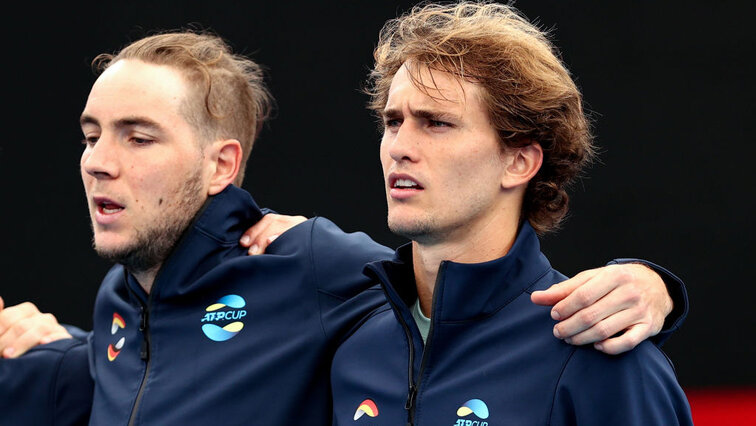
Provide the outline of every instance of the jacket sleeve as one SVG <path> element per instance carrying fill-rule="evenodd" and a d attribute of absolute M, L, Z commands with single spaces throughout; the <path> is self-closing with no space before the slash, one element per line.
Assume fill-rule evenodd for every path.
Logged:
<path fill-rule="evenodd" d="M 94 385 L 89 372 L 87 342 L 75 338 L 60 340 L 33 348 L 21 357 L 13 359 L 0 359 L 0 423 L 16 425 L 87 425 L 92 403 Z"/>
<path fill-rule="evenodd" d="M 652 342 L 643 342 L 633 350 L 617 356 L 607 355 L 587 347 L 577 348 L 568 362 L 561 376 L 555 393 L 550 425 L 612 426 L 652 426 L 693 425 L 690 407 L 683 391 L 678 383 L 671 362 Z"/>
<path fill-rule="evenodd" d="M 311 241 L 311 254 L 323 330 L 329 338 L 338 338 L 349 330 L 353 324 L 385 300 L 381 289 L 363 274 L 364 266 L 369 262 L 387 259 L 393 255 L 393 251 L 375 242 L 362 232 L 346 233 L 325 218 L 316 218 L 312 228 Z"/>
<path fill-rule="evenodd" d="M 671 313 L 667 315 L 662 329 L 657 335 L 650 338 L 652 342 L 661 347 L 673 333 L 679 329 L 687 316 L 689 307 L 688 296 L 685 285 L 681 279 L 668 270 L 656 264 L 642 259 L 626 258 L 611 260 L 608 264 L 640 263 L 652 269 L 662 278 L 673 301 L 673 309 Z"/>

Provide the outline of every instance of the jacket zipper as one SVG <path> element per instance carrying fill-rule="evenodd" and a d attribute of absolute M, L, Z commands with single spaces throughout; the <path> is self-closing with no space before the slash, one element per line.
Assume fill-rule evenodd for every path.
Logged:
<path fill-rule="evenodd" d="M 413 400 L 414 401 L 416 389 L 414 385 L 413 375 L 414 355 L 414 346 L 413 341 L 409 327 L 402 317 L 401 313 L 392 297 L 388 293 L 386 299 L 387 299 L 394 310 L 398 313 L 399 321 L 405 333 L 408 343 L 409 352 L 408 356 L 409 360 L 408 365 L 408 395 L 405 404 L 405 409 L 408 410 L 407 426 L 412 426 L 412 419 L 409 413 Z"/>
<path fill-rule="evenodd" d="M 150 292 L 148 296 L 147 305 L 141 304 L 140 309 L 140 324 L 139 329 L 143 334 L 143 338 L 140 351 L 140 358 L 146 362 L 145 372 L 140 385 L 136 400 L 132 409 L 128 425 L 133 426 L 136 421 L 136 417 L 143 395 L 146 382 L 149 376 L 151 364 L 150 349 L 149 318 L 149 309 L 152 296 L 152 292 Z"/>
<path fill-rule="evenodd" d="M 415 421 L 416 401 L 426 363 L 433 334 L 434 328 L 433 314 L 435 310 L 437 295 L 436 289 L 446 266 L 445 262 L 441 262 L 437 276 L 432 299 L 431 314 L 431 323 L 426 341 L 425 343 L 417 382 L 414 381 L 414 376 L 413 372 L 414 366 L 414 344 L 410 330 L 402 315 L 398 315 L 408 341 L 409 353 L 409 363 L 408 380 L 409 386 L 407 399 L 405 403 L 405 408 L 408 413 L 407 422 L 407 426 L 413 426 Z M 391 297 L 387 297 L 393 308 L 400 312 Z"/>
<path fill-rule="evenodd" d="M 148 294 L 146 304 L 142 302 L 138 296 L 137 299 L 140 304 L 140 329 L 143 333 L 143 339 L 140 352 L 140 358 L 146 362 L 145 370 L 133 408 L 129 419 L 128 426 L 133 426 L 136 422 L 136 417 L 144 393 L 144 389 L 151 369 L 149 315 L 153 295 L 156 290 L 165 267 L 165 262 L 161 266 L 154 278 L 151 290 Z M 165 260 L 170 259 L 177 247 L 181 246 L 187 238 L 189 231 L 195 227 L 199 219 L 204 213 L 211 203 L 213 197 L 209 197 L 200 209 L 196 214 L 192 222 L 185 230 Z"/>

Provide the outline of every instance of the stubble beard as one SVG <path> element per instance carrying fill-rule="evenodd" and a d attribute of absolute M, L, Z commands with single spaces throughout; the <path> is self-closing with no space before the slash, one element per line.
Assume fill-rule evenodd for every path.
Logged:
<path fill-rule="evenodd" d="M 97 246 L 93 237 L 93 245 L 98 255 L 103 258 L 112 262 L 122 264 L 131 274 L 137 274 L 149 271 L 158 267 L 170 254 L 177 242 L 194 218 L 204 202 L 201 191 L 202 187 L 201 169 L 197 168 L 177 191 L 180 195 L 174 206 L 166 206 L 164 214 L 146 226 L 136 228 L 134 241 L 129 246 L 107 249 Z"/>
<path fill-rule="evenodd" d="M 438 230 L 438 226 L 432 218 L 419 218 L 414 220 L 409 223 L 401 223 L 394 220 L 393 222 L 389 216 L 388 223 L 389 229 L 395 234 L 416 242 L 423 244 L 429 244 L 443 237 Z"/>

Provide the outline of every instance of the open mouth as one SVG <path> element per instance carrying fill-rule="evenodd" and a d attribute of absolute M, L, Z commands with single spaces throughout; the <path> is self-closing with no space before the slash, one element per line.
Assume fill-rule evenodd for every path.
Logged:
<path fill-rule="evenodd" d="M 108 199 L 98 197 L 94 199 L 98 212 L 106 215 L 118 213 L 124 209 L 125 207 Z"/>
<path fill-rule="evenodd" d="M 419 183 L 412 178 L 408 176 L 390 176 L 389 180 L 390 188 L 394 189 L 413 190 L 420 190 L 424 189 Z"/>
<path fill-rule="evenodd" d="M 392 187 L 394 188 L 405 189 L 420 189 L 421 187 L 415 182 L 409 179 L 397 179 L 394 183 Z"/>

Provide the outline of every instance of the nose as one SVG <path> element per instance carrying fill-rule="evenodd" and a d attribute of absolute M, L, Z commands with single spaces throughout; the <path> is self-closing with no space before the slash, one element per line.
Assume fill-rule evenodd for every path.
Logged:
<path fill-rule="evenodd" d="M 99 179 L 116 178 L 118 175 L 118 160 L 116 140 L 103 134 L 96 142 L 87 146 L 82 154 L 81 163 L 82 174 L 85 173 L 91 176 Z"/>
<path fill-rule="evenodd" d="M 401 162 L 405 161 L 414 162 L 418 161 L 418 147 L 420 134 L 414 129 L 411 121 L 407 120 L 394 132 L 389 135 L 388 132 L 384 135 L 384 143 L 387 143 L 387 148 L 389 156 L 396 162 Z M 388 140 L 385 139 L 388 134 Z"/>

